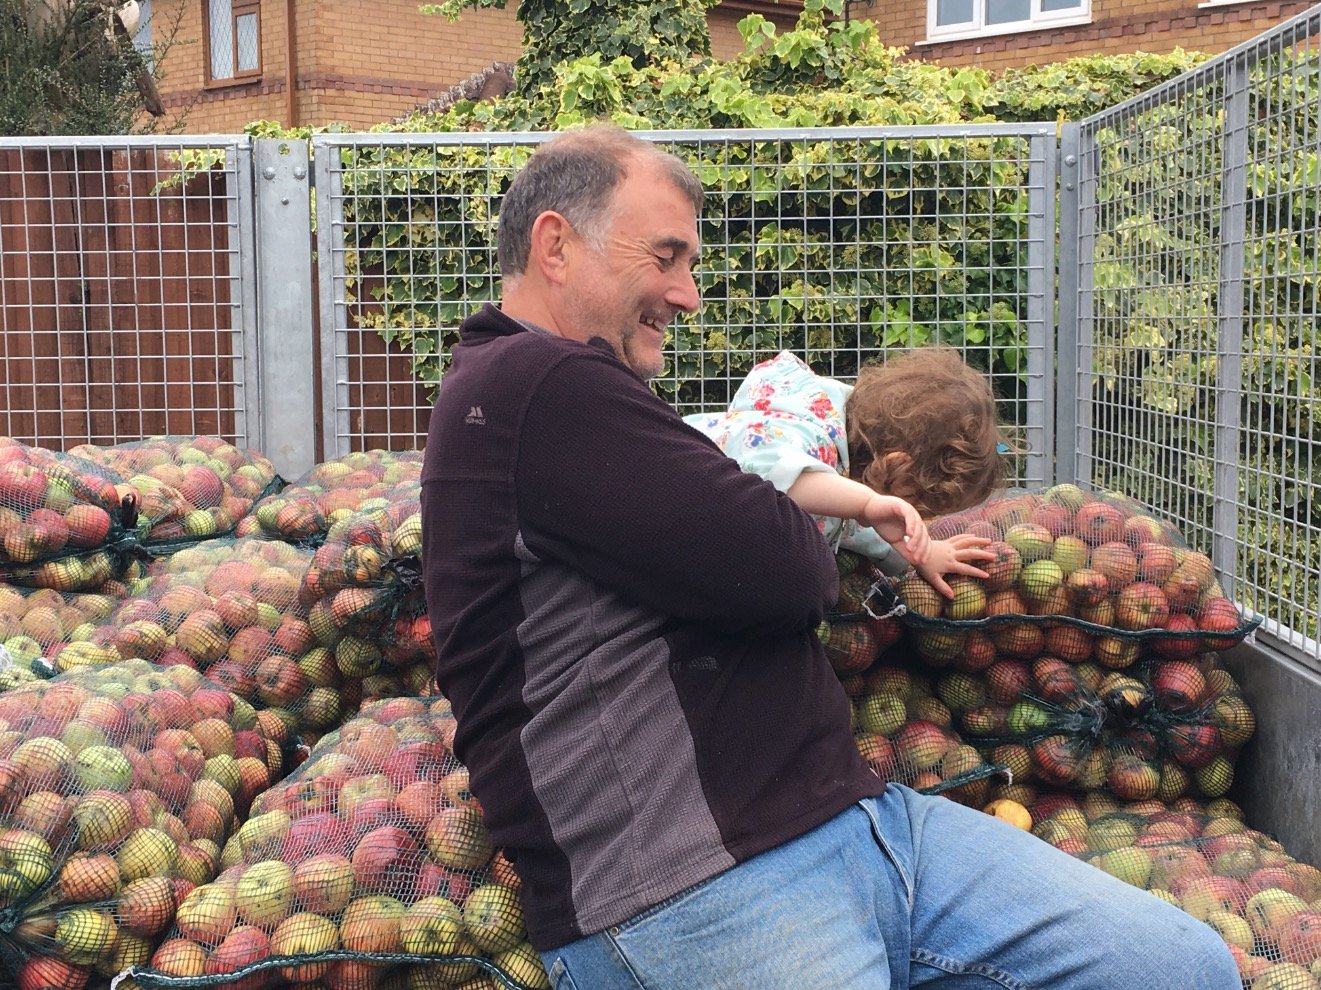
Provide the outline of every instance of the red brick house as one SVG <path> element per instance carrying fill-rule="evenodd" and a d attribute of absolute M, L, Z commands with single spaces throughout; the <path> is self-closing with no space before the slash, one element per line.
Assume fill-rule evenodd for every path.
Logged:
<path fill-rule="evenodd" d="M 406 112 L 497 61 L 512 62 L 518 57 L 521 29 L 514 17 L 515 0 L 503 10 L 468 10 L 458 22 L 419 12 L 420 0 L 177 0 L 143 0 L 140 42 L 175 39 L 162 64 L 161 92 L 169 114 L 165 127 L 182 119 L 182 129 L 190 133 L 235 132 L 254 119 L 272 119 L 287 125 L 318 125 L 336 122 L 363 129 Z M 1101 52 L 1168 51 L 1177 46 L 1212 53 L 1228 49 L 1310 6 L 1303 0 L 849 0 L 848 16 L 875 20 L 885 43 L 907 47 L 913 56 L 947 64 L 976 65 L 993 69 Z M 783 27 L 791 26 L 801 9 L 801 0 L 722 0 L 708 14 L 714 53 L 725 58 L 743 47 L 735 25 L 748 11 L 759 11 Z"/>
<path fill-rule="evenodd" d="M 363 129 L 406 112 L 496 61 L 517 60 L 522 28 L 513 16 L 517 0 L 510 0 L 505 10 L 468 10 L 457 22 L 419 12 L 420 0 L 155 0 L 145 0 L 138 43 L 175 41 L 162 60 L 160 90 L 168 112 L 164 128 L 182 116 L 184 131 L 191 133 L 233 133 L 252 120 L 269 119 L 288 125 L 321 125 L 337 121 Z M 802 7 L 801 0 L 722 0 L 708 15 L 714 53 L 729 58 L 744 47 L 735 25 L 754 9 L 786 28 L 794 23 Z"/>

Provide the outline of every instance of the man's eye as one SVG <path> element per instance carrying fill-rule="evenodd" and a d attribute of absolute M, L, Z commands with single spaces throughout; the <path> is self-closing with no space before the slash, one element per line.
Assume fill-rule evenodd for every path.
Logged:
<path fill-rule="evenodd" d="M 666 269 L 674 265 L 674 259 L 671 255 L 669 257 L 657 254 L 655 256 L 661 268 Z"/>

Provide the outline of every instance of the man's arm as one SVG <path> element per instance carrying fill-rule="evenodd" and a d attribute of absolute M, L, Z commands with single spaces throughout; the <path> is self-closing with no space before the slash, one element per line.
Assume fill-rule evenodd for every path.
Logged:
<path fill-rule="evenodd" d="M 530 551 L 571 564 L 600 582 L 660 611 L 731 632 L 773 634 L 814 624 L 837 597 L 837 574 L 833 559 L 812 518 L 765 480 L 747 473 L 694 431 L 621 365 L 606 356 L 586 355 L 560 362 L 547 373 L 532 400 L 522 433 L 517 482 L 520 520 Z"/>

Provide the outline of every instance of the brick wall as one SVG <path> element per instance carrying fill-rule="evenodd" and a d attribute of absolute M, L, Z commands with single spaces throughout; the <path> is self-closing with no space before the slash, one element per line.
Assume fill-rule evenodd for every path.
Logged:
<path fill-rule="evenodd" d="M 505 10 L 468 10 L 457 22 L 418 12 L 419 0 L 322 0 L 295 4 L 296 75 L 295 122 L 304 125 L 337 122 L 364 129 L 409 111 L 495 61 L 516 61 L 522 33 L 511 1 Z M 154 0 L 153 9 L 154 39 L 162 41 L 177 18 L 176 42 L 162 62 L 161 92 L 170 114 L 163 126 L 179 126 L 187 133 L 233 133 L 255 119 L 270 119 L 290 124 L 286 50 L 286 4 L 280 0 L 263 0 L 261 7 L 262 74 L 259 80 L 235 85 L 204 84 L 203 6 L 207 0 Z M 799 0 L 729 0 L 708 15 L 714 54 L 727 59 L 744 48 L 735 24 L 750 10 L 757 10 L 786 29 L 792 26 L 801 7 Z"/>
<path fill-rule="evenodd" d="M 1308 0 L 1274 0 L 1199 7 L 1195 0 L 1092 0 L 1090 24 L 925 45 L 927 5 L 923 0 L 858 0 L 852 9 L 855 16 L 869 18 L 882 25 L 881 36 L 886 43 L 911 48 L 911 56 L 952 65 L 976 65 L 990 70 L 1092 54 L 1142 51 L 1167 52 L 1176 47 L 1216 54 L 1247 40 L 1311 6 Z"/>

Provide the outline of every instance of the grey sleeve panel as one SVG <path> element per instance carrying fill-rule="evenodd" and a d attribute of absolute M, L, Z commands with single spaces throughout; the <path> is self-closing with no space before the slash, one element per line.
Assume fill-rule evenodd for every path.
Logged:
<path fill-rule="evenodd" d="M 539 800 L 559 847 L 573 850 L 572 902 L 582 931 L 594 931 L 656 903 L 733 864 L 703 793 L 692 734 L 669 673 L 670 659 L 658 615 L 635 606 L 567 569 L 552 566 L 529 569 L 521 593 L 527 618 L 519 633 L 527 671 L 523 700 L 533 715 L 520 736 Z"/>

